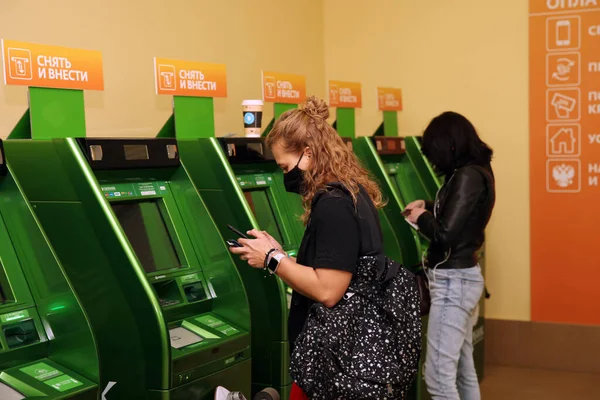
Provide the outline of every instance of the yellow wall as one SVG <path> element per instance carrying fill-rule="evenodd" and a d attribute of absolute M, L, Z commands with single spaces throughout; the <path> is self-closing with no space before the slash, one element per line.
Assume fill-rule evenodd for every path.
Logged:
<path fill-rule="evenodd" d="M 428 1 L 386 0 L 328 0 L 324 2 L 325 54 L 325 79 L 361 81 L 363 85 L 363 109 L 357 113 L 357 129 L 360 134 L 371 134 L 382 119 L 376 108 L 376 85 L 402 87 L 405 110 L 398 117 L 401 134 L 419 134 L 433 116 L 447 109 L 464 113 L 476 126 L 483 137 L 495 150 L 494 168 L 497 176 L 497 206 L 487 234 L 487 282 L 492 298 L 487 302 L 486 316 L 491 318 L 530 320 L 528 142 L 528 3 L 524 0 L 507 0 L 500 2 L 476 0 L 432 0 Z"/>
<path fill-rule="evenodd" d="M 243 131 L 240 102 L 246 98 L 261 98 L 261 69 L 306 74 L 308 92 L 324 95 L 322 4 L 319 0 L 297 2 L 274 0 L 194 0 L 115 0 L 93 1 L 71 0 L 44 1 L 34 0 L 9 0 L 0 2 L 0 38 L 99 50 L 103 52 L 105 92 L 85 92 L 88 135 L 93 136 L 154 136 L 171 113 L 171 97 L 154 95 L 153 57 L 157 56 L 227 64 L 229 98 L 215 100 L 217 134 Z M 0 137 L 5 138 L 27 107 L 26 88 L 0 86 Z M 264 117 L 265 125 L 272 116 L 272 107 L 267 107 Z"/>
<path fill-rule="evenodd" d="M 273 0 L 228 0 L 224 1 L 190 0 L 106 0 L 102 2 L 63 0 L 47 2 L 29 0 L 9 1 L 0 5 L 0 37 L 19 40 L 101 50 L 104 56 L 105 92 L 85 92 L 89 136 L 153 136 L 170 114 L 170 97 L 154 95 L 152 58 L 156 56 L 227 63 L 229 98 L 215 100 L 217 134 L 242 131 L 239 102 L 245 98 L 260 98 L 260 69 L 306 74 L 309 94 L 325 95 L 326 79 L 354 80 L 363 82 L 363 109 L 356 114 L 359 134 L 371 134 L 382 118 L 376 110 L 375 86 L 379 85 L 403 87 L 405 110 L 400 115 L 401 134 L 419 134 L 433 115 L 448 109 L 462 112 L 475 123 L 483 137 L 495 148 L 498 198 L 496 210 L 488 232 L 488 285 L 493 298 L 488 302 L 487 316 L 494 318 L 528 320 L 530 316 L 529 262 L 527 1 L 435 0 L 307 0 L 300 2 Z M 5 137 L 26 108 L 26 89 L 0 86 L 0 137 Z M 267 106 L 265 122 L 273 115 Z"/>

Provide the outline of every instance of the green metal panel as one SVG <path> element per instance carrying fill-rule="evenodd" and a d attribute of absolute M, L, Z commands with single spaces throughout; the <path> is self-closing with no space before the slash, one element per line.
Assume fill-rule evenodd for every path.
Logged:
<path fill-rule="evenodd" d="M 230 369 L 250 360 L 249 337 L 249 311 L 243 286 L 224 243 L 219 237 L 215 224 L 183 167 L 160 169 L 136 169 L 105 171 L 93 171 L 79 144 L 74 138 L 43 141 L 14 140 L 7 144 L 7 152 L 12 155 L 12 166 L 86 312 L 95 335 L 100 359 L 100 387 L 104 389 L 109 381 L 118 382 L 109 393 L 116 398 L 145 399 L 159 393 L 162 399 L 176 398 L 184 386 L 192 392 L 202 390 L 213 375 L 231 376 Z M 140 201 L 140 199 L 153 199 L 160 203 L 161 215 L 168 223 L 169 236 L 175 242 L 177 255 L 182 261 L 182 268 L 147 274 L 111 205 L 114 200 Z M 211 333 L 199 343 L 177 349 L 171 347 L 168 330 L 180 326 L 192 327 L 194 331 Z M 196 319 L 208 313 L 217 316 L 228 329 L 221 331 L 204 325 Z M 238 377 L 237 388 L 246 392 L 250 390 L 249 372 Z M 145 194 L 135 190 L 146 186 L 154 188 Z M 151 219 L 152 212 L 143 214 Z"/>
<path fill-rule="evenodd" d="M 0 178 L 0 283 L 3 300 L 0 304 L 0 381 L 27 396 L 42 396 L 49 399 L 95 399 L 98 395 L 98 362 L 94 340 L 85 315 L 49 245 L 46 238 L 11 172 L 9 167 L 7 176 Z M 54 368 L 54 380 L 42 380 L 25 374 L 21 370 L 32 364 L 36 365 L 41 362 Z M 18 338 L 11 336 L 17 331 Z M 77 380 L 68 382 L 69 377 Z"/>
<path fill-rule="evenodd" d="M 296 108 L 299 106 L 296 104 L 276 103 L 274 103 L 274 120 L 276 120 L 285 112 Z"/>
<path fill-rule="evenodd" d="M 383 209 L 382 227 L 387 224 L 390 226 L 389 231 L 394 233 L 392 237 L 385 231 L 384 241 L 385 249 L 388 256 L 392 256 L 393 249 L 398 248 L 401 256 L 398 260 L 408 267 L 416 265 L 420 260 L 420 242 L 418 236 L 406 222 L 401 214 L 405 205 L 397 188 L 390 178 L 384 165 L 379 157 L 370 137 L 360 137 L 353 140 L 353 148 L 355 153 L 364 165 L 371 173 L 378 182 L 383 195 L 387 199 L 388 203 Z"/>
<path fill-rule="evenodd" d="M 26 200 L 22 195 L 17 182 L 9 175 L 3 183 L 0 192 L 0 211 L 3 215 L 14 246 L 43 322 L 52 329 L 54 339 L 49 342 L 49 358 L 78 372 L 94 382 L 98 382 L 98 363 L 94 340 L 85 314 L 50 246 L 33 213 Z"/>
<path fill-rule="evenodd" d="M 174 112 L 169 118 L 167 121 L 163 126 L 159 132 L 156 137 L 159 138 L 175 138 L 175 117 Z"/>
<path fill-rule="evenodd" d="M 411 164 L 423 185 L 424 185 L 428 195 L 427 199 L 433 200 L 435 197 L 438 190 L 442 184 L 442 180 L 434 171 L 431 165 L 421 153 L 420 137 L 413 136 L 411 137 L 405 137 L 406 154 L 407 154 Z"/>
<path fill-rule="evenodd" d="M 204 137 L 206 138 L 215 136 L 214 114 L 214 102 L 213 98 L 207 97 L 197 97 L 175 96 L 173 97 L 175 126 L 178 138 L 197 138 Z"/>
<path fill-rule="evenodd" d="M 297 250 L 302 236 L 302 226 L 291 211 L 293 207 L 288 204 L 289 197 L 283 186 L 283 175 L 274 163 L 267 163 L 231 166 L 217 138 L 195 140 L 177 139 L 182 160 L 194 185 L 201 195 L 210 211 L 223 238 L 234 238 L 234 234 L 227 229 L 228 223 L 243 231 L 253 228 L 262 229 L 247 200 L 244 190 L 261 190 L 263 203 L 267 199 L 272 207 L 287 251 L 293 252 Z M 253 393 L 270 386 L 279 391 L 283 398 L 287 398 L 291 382 L 288 372 L 289 360 L 289 349 L 287 339 L 287 327 L 288 299 L 286 287 L 280 279 L 261 270 L 252 269 L 247 263 L 236 258 L 236 265 L 246 288 L 250 305 L 252 330 L 252 387 Z M 268 212 L 262 209 L 259 213 Z"/>
<path fill-rule="evenodd" d="M 404 204 L 407 204 L 415 200 L 424 199 L 430 199 L 429 194 L 409 160 L 406 155 L 388 155 L 380 157 L 389 176 L 393 184 L 397 190 Z"/>
<path fill-rule="evenodd" d="M 394 137 L 398 136 L 398 113 L 395 111 L 383 111 L 383 121 L 384 135 Z"/>
<path fill-rule="evenodd" d="M 274 117 L 267 125 L 264 129 L 261 136 L 266 137 L 273 127 L 276 120 L 285 112 L 289 110 L 297 108 L 299 106 L 296 104 L 278 103 L 274 103 Z"/>
<path fill-rule="evenodd" d="M 355 121 L 355 109 L 351 108 L 336 108 L 336 128 L 338 132 L 341 137 L 355 138 L 356 134 Z"/>
<path fill-rule="evenodd" d="M 3 297 L 6 299 L 3 303 L 1 308 L 2 312 L 11 312 L 15 310 L 29 306 L 33 306 L 33 299 L 30 293 L 29 288 L 20 267 L 19 261 L 15 253 L 10 236 L 9 236 L 3 219 L 0 219 L 0 262 L 4 269 L 0 278 L 2 286 Z"/>
<path fill-rule="evenodd" d="M 85 130 L 84 95 L 82 90 L 71 90 L 47 88 L 29 87 L 29 93 L 30 117 L 32 138 L 47 140 L 54 138 L 85 136 Z"/>
<path fill-rule="evenodd" d="M 101 359 L 100 367 L 101 387 L 105 387 L 109 381 L 120 382 L 113 391 L 127 395 L 144 392 L 146 387 L 167 388 L 169 379 L 168 372 L 161 368 L 168 358 L 167 333 L 163 324 L 159 306 L 147 300 L 152 289 L 137 278 L 136 271 L 130 266 L 136 257 L 123 245 L 127 240 L 121 232 L 115 232 L 118 223 L 113 218 L 108 219 L 104 216 L 109 211 L 101 193 L 96 192 L 97 182 L 73 139 L 57 139 L 49 141 L 11 141 L 6 143 L 7 154 L 12 158 L 11 165 L 29 200 L 88 315 L 95 335 Z M 106 348 L 112 349 L 112 354 L 104 352 Z M 138 325 L 137 321 L 144 321 L 144 326 Z M 117 330 L 111 321 L 118 324 Z"/>

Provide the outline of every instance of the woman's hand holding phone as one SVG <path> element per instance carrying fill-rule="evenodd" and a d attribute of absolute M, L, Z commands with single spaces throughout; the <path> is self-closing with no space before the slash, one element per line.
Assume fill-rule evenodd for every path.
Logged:
<path fill-rule="evenodd" d="M 235 241 L 227 241 L 231 253 L 239 255 L 242 260 L 247 261 L 249 265 L 255 268 L 263 268 L 266 255 L 271 249 L 283 250 L 281 246 L 271 235 L 264 231 L 252 230 L 248 231 L 246 236 L 234 228 L 230 227 L 231 230 L 238 233 L 243 237 Z M 250 239 L 247 235 L 251 236 L 256 239 Z"/>
<path fill-rule="evenodd" d="M 416 200 L 414 201 L 409 203 L 405 208 L 405 212 L 408 211 L 415 209 L 424 209 L 425 207 L 425 201 L 423 200 Z"/>
<path fill-rule="evenodd" d="M 406 205 L 406 206 L 402 213 L 406 220 L 412 224 L 416 224 L 418 219 L 420 215 L 426 212 L 425 207 L 425 200 L 416 200 Z"/>
<path fill-rule="evenodd" d="M 257 239 L 265 239 L 270 243 L 271 247 L 269 250 L 272 249 L 277 249 L 283 251 L 282 248 L 281 244 L 278 243 L 268 232 L 264 231 L 259 231 L 254 229 L 249 231 L 248 230 L 247 234 L 253 236 Z"/>
<path fill-rule="evenodd" d="M 406 220 L 413 224 L 417 224 L 417 221 L 422 214 L 426 212 L 428 212 L 423 208 L 415 208 L 413 209 L 407 211 L 409 211 L 408 215 L 405 215 Z"/>

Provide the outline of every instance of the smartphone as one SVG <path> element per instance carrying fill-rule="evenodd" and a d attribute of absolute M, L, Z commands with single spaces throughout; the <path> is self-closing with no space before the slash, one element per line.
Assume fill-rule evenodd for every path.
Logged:
<path fill-rule="evenodd" d="M 571 36 L 570 38 L 571 30 L 571 22 L 568 20 L 561 20 L 556 23 L 556 46 L 571 46 Z"/>
<path fill-rule="evenodd" d="M 226 240 L 226 243 L 228 247 L 243 247 L 238 241 L 233 239 L 228 239 L 230 240 Z"/>
<path fill-rule="evenodd" d="M 227 225 L 227 228 L 240 237 L 246 239 L 248 239 L 248 236 L 243 233 L 239 230 L 231 225 Z"/>
<path fill-rule="evenodd" d="M 413 223 L 409 221 L 407 220 L 409 219 L 405 219 L 406 222 L 414 229 L 418 231 L 420 230 L 417 224 Z"/>

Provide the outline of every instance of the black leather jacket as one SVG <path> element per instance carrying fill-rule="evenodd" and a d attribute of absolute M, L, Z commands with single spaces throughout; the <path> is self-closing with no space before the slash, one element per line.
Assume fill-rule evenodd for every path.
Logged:
<path fill-rule="evenodd" d="M 475 266 L 478 262 L 476 253 L 484 243 L 484 231 L 489 221 L 495 202 L 495 186 L 493 173 L 490 166 L 485 167 L 470 165 L 456 170 L 452 175 L 446 177 L 445 182 L 439 191 L 435 202 L 426 202 L 427 212 L 423 213 L 418 219 L 417 223 L 421 232 L 431 241 L 427 259 L 428 266 L 432 268 L 439 264 L 438 268 L 467 268 Z"/>

